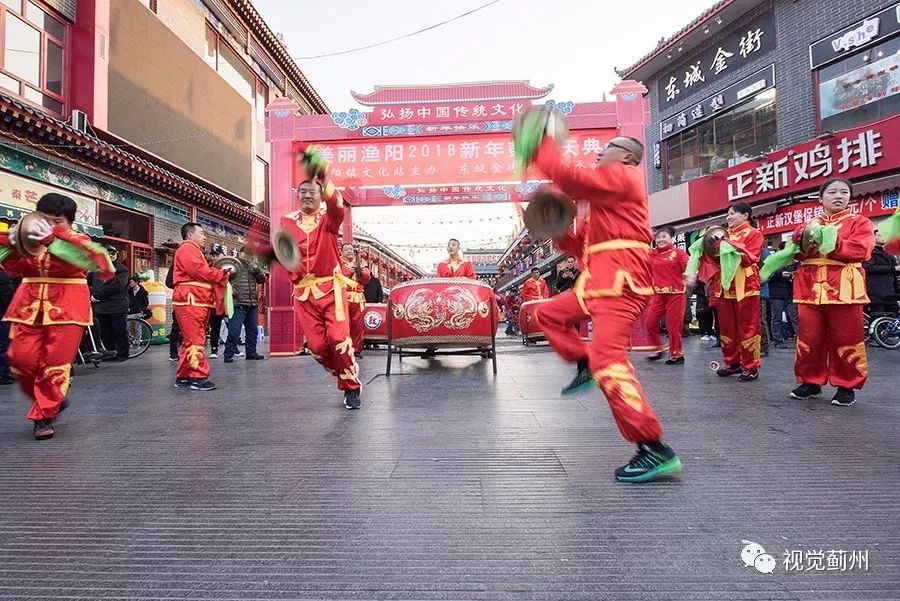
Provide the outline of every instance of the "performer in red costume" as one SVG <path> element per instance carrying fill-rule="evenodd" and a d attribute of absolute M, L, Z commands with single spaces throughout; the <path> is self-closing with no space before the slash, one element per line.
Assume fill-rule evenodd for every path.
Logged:
<path fill-rule="evenodd" d="M 722 378 L 740 373 L 739 380 L 746 382 L 757 381 L 761 365 L 760 312 L 760 282 L 758 265 L 764 241 L 762 233 L 749 223 L 753 211 L 748 203 L 737 202 L 730 207 L 726 216 L 728 231 L 726 241 L 740 253 L 740 264 L 728 288 L 724 290 L 720 283 L 716 286 L 719 297 L 717 304 L 717 316 L 725 365 L 715 373 Z M 713 262 L 711 258 L 704 255 L 703 262 Z"/>
<path fill-rule="evenodd" d="M 174 288 L 172 300 L 174 317 L 180 326 L 182 337 L 179 362 L 175 382 L 176 388 L 185 387 L 200 391 L 210 391 L 215 389 L 215 384 L 208 379 L 210 370 L 205 353 L 206 330 L 211 311 L 225 315 L 225 293 L 231 268 L 219 269 L 209 265 L 204 255 L 206 236 L 202 227 L 197 223 L 190 222 L 183 225 L 181 229 L 182 243 L 176 251 L 172 268 Z M 218 331 L 212 334 L 218 336 Z"/>
<path fill-rule="evenodd" d="M 476 275 L 474 267 L 470 261 L 462 257 L 460 251 L 460 242 L 452 237 L 448 242 L 448 259 L 439 263 L 437 269 L 437 277 L 463 277 L 472 279 L 476 279 Z"/>
<path fill-rule="evenodd" d="M 629 463 L 616 470 L 616 479 L 627 482 L 646 482 L 681 471 L 681 462 L 672 449 L 661 442 L 662 428 L 647 400 L 626 353 L 633 325 L 653 291 L 649 266 L 650 232 L 647 199 L 642 173 L 636 168 L 643 155 L 643 145 L 635 139 L 622 136 L 612 139 L 600 154 L 594 170 L 583 170 L 564 162 L 556 142 L 544 134 L 544 126 L 529 113 L 523 120 L 516 139 L 517 151 L 521 147 L 525 163 L 534 162 L 539 170 L 570 197 L 584 200 L 590 206 L 580 236 L 569 233 L 561 240 L 564 250 L 582 255 L 584 269 L 573 289 L 561 293 L 539 306 L 536 314 L 547 339 L 564 360 L 578 363 L 577 377 L 562 391 L 567 394 L 587 387 L 595 381 L 606 397 L 623 438 L 638 445 L 638 452 Z M 592 346 L 587 347 L 574 327 L 588 314 L 593 322 Z M 539 143 L 535 151 L 529 147 L 536 138 Z M 580 248 L 571 248 L 578 240 L 584 240 Z M 541 129 L 534 135 L 535 126 Z"/>
<path fill-rule="evenodd" d="M 646 322 L 651 345 L 658 350 L 646 358 L 650 361 L 662 359 L 664 347 L 661 339 L 660 320 L 665 316 L 669 342 L 669 354 L 666 364 L 683 364 L 682 327 L 686 307 L 685 280 L 684 274 L 688 261 L 687 253 L 674 245 L 675 230 L 671 227 L 665 226 L 658 229 L 655 235 L 656 247 L 650 252 L 650 260 L 654 293 L 649 302 L 646 315 Z"/>
<path fill-rule="evenodd" d="M 547 299 L 550 297 L 549 288 L 545 280 L 542 279 L 538 268 L 531 269 L 531 277 L 524 282 L 522 286 L 521 293 L 522 302 Z"/>
<path fill-rule="evenodd" d="M 861 390 L 869 374 L 864 335 L 863 308 L 869 301 L 866 291 L 864 272 L 861 265 L 870 258 L 875 245 L 874 226 L 869 219 L 852 213 L 848 208 L 852 194 L 852 183 L 843 179 L 831 179 L 820 188 L 820 201 L 824 209 L 813 227 L 818 242 L 795 256 L 801 263 L 794 276 L 794 299 L 799 311 L 799 328 L 796 351 L 795 373 L 799 386 L 790 393 L 793 398 L 806 399 L 821 394 L 823 385 L 828 382 L 837 388 L 831 404 L 850 407 L 855 401 L 855 390 Z M 792 241 L 799 245 L 806 225 L 800 225 L 793 231 Z"/>
<path fill-rule="evenodd" d="M 43 218 L 33 224 L 31 231 L 19 231 L 19 226 L 12 227 L 7 234 L 0 234 L 0 267 L 9 274 L 23 277 L 4 317 L 5 321 L 12 323 L 8 360 L 22 390 L 33 402 L 27 417 L 33 421 L 33 434 L 39 440 L 51 438 L 55 434 L 53 423 L 59 412 L 66 407 L 65 399 L 70 382 L 71 370 L 85 327 L 92 324 L 90 293 L 87 285 L 85 263 L 74 264 L 60 256 L 72 256 L 58 251 L 61 246 L 87 259 L 103 277 L 110 277 L 114 272 L 111 262 L 103 249 L 90 241 L 90 237 L 71 231 L 77 209 L 75 201 L 61 194 L 49 193 L 39 199 L 35 208 Z M 15 249 L 16 239 L 21 236 L 31 244 L 43 244 L 37 255 L 20 255 Z"/>
<path fill-rule="evenodd" d="M 342 268 L 344 276 L 352 280 L 354 285 L 347 288 L 347 293 L 349 309 L 348 314 L 350 325 L 351 338 L 354 346 L 356 357 L 361 357 L 363 346 L 365 303 L 363 288 L 371 279 L 371 275 L 368 269 L 357 268 L 358 260 L 353 245 L 348 243 L 341 247 Z"/>

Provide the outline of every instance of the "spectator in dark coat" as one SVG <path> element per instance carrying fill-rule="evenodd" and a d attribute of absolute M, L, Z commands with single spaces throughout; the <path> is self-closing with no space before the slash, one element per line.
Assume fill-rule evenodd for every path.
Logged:
<path fill-rule="evenodd" d="M 896 258 L 886 253 L 884 246 L 885 240 L 876 229 L 875 236 L 876 244 L 869 261 L 864 262 L 864 267 L 866 274 L 866 285 L 870 303 L 867 310 L 871 313 L 891 313 L 897 311 L 897 300 L 891 297 L 897 294 L 897 278 L 900 271 Z"/>
<path fill-rule="evenodd" d="M 696 314 L 701 341 L 708 341 L 712 342 L 718 340 L 718 335 L 714 311 L 710 306 L 707 295 L 705 282 L 698 281 L 694 289 L 696 297 Z"/>
<path fill-rule="evenodd" d="M 576 281 L 581 272 L 578 270 L 575 258 L 570 256 L 558 263 L 554 288 L 557 294 L 570 289 L 574 287 Z"/>
<path fill-rule="evenodd" d="M 179 361 L 179 350 L 181 343 L 181 333 L 180 328 L 173 311 L 172 316 L 172 325 L 169 334 L 170 355 L 169 360 L 172 361 Z M 173 291 L 174 287 L 173 279 L 174 275 L 174 264 L 169 269 L 165 281 L 165 286 Z"/>
<path fill-rule="evenodd" d="M 142 318 L 146 319 L 151 316 L 151 312 L 149 308 L 149 296 L 147 291 L 140 283 L 136 276 L 132 276 L 129 281 L 128 295 L 129 301 L 129 309 L 128 313 L 131 315 L 140 314 Z"/>
<path fill-rule="evenodd" d="M 771 327 L 773 344 L 776 348 L 782 346 L 785 341 L 785 337 L 783 317 L 786 315 L 791 327 L 795 333 L 799 331 L 799 321 L 797 305 L 793 301 L 793 277 L 799 263 L 795 262 L 782 270 L 774 273 L 769 280 L 769 299 L 771 314 Z M 784 249 L 784 241 L 779 248 Z"/>
<path fill-rule="evenodd" d="M 10 340 L 9 336 L 11 323 L 4 321 L 0 321 L 0 385 L 7 385 L 12 384 L 16 381 L 11 371 L 6 356 Z M 0 317 L 5 315 L 20 280 L 20 278 L 11 278 L 4 272 L 0 269 Z"/>
<path fill-rule="evenodd" d="M 365 284 L 363 290 L 366 303 L 384 303 L 384 294 L 382 284 L 375 274 L 373 273 L 370 280 Z M 363 269 L 367 269 L 367 266 L 363 264 Z"/>
<path fill-rule="evenodd" d="M 243 271 L 232 278 L 234 313 L 228 323 L 228 332 L 223 360 L 227 363 L 233 362 L 233 357 L 237 356 L 241 330 L 243 328 L 245 332 L 245 345 L 246 353 L 245 360 L 262 360 L 266 358 L 257 352 L 258 330 L 258 285 L 266 282 L 267 276 L 255 261 L 251 261 L 245 248 L 241 248 L 238 257 L 244 267 Z"/>
<path fill-rule="evenodd" d="M 106 247 L 115 268 L 115 276 L 111 279 L 103 281 L 96 277 L 91 277 L 91 290 L 92 308 L 96 323 L 99 327 L 101 340 L 105 349 L 103 360 L 124 361 L 128 359 L 129 351 L 129 344 L 126 326 L 126 318 L 129 310 L 128 287 L 129 278 L 127 268 L 118 259 L 118 250 L 112 245 Z"/>

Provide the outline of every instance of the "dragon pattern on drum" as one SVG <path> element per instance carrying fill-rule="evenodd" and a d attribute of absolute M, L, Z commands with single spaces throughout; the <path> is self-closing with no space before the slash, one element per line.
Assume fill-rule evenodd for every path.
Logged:
<path fill-rule="evenodd" d="M 441 325 L 454 330 L 462 330 L 468 328 L 477 316 L 484 318 L 490 314 L 490 308 L 487 302 L 478 300 L 470 291 L 460 286 L 451 286 L 442 291 L 425 288 L 417 290 L 409 296 L 405 305 L 400 303 L 393 305 L 393 317 L 407 322 L 418 332 L 430 331 Z"/>

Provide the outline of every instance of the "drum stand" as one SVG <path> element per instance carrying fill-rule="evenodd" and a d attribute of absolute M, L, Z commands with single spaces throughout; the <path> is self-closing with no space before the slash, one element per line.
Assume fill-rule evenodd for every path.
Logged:
<path fill-rule="evenodd" d="M 481 348 L 453 350 L 441 350 L 427 349 L 419 351 L 404 351 L 402 347 L 396 347 L 393 343 L 393 312 L 389 298 L 386 309 L 387 329 L 388 334 L 387 341 L 387 357 L 386 374 L 388 378 L 391 374 L 392 355 L 397 354 L 401 363 L 404 355 L 422 358 L 429 358 L 443 355 L 448 356 L 452 355 L 465 356 L 479 355 L 483 358 L 491 357 L 493 373 L 497 374 L 496 330 L 491 326 L 491 343 L 489 348 L 485 349 Z M 494 303 L 490 302 L 490 324 L 496 323 L 496 317 Z"/>

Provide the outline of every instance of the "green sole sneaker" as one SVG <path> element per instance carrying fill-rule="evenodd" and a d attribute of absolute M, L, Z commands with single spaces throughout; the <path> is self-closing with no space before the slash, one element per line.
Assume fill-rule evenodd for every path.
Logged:
<path fill-rule="evenodd" d="M 679 458 L 676 456 L 650 470 L 635 474 L 635 476 L 616 475 L 616 479 L 621 482 L 636 483 L 643 483 L 673 475 L 682 471 L 682 464 Z"/>

